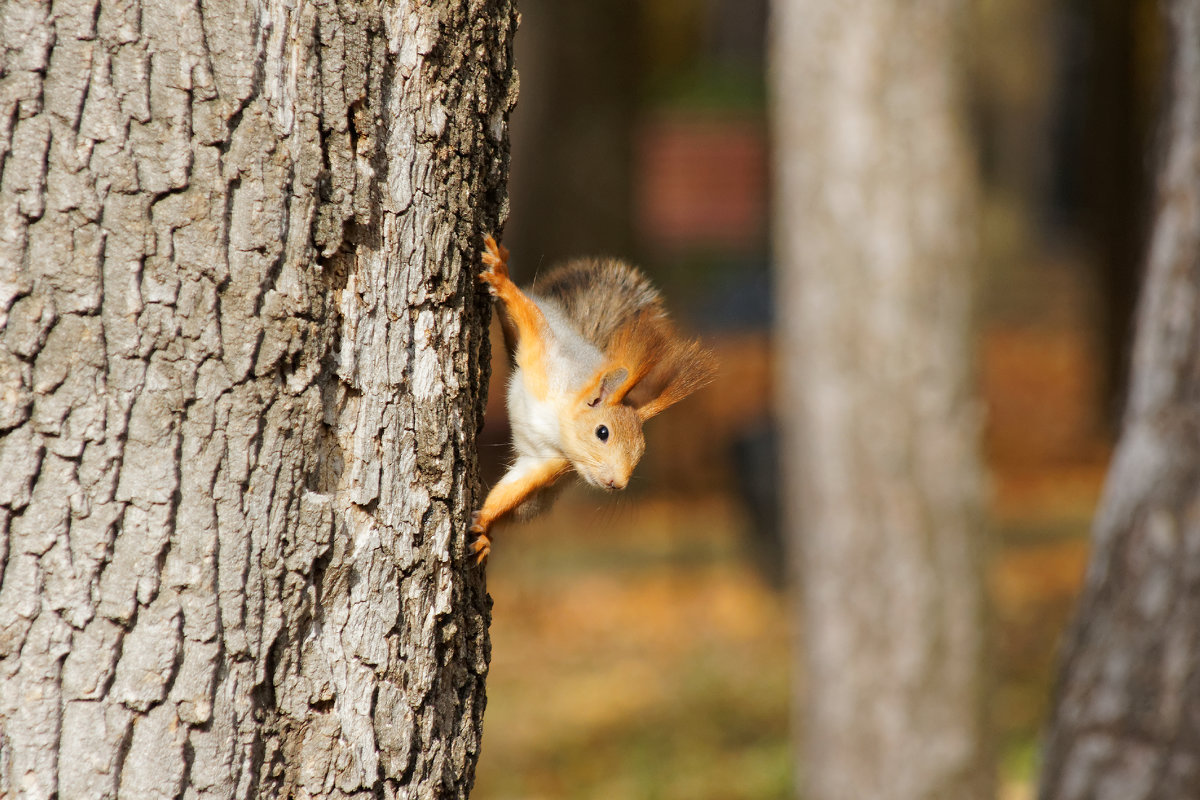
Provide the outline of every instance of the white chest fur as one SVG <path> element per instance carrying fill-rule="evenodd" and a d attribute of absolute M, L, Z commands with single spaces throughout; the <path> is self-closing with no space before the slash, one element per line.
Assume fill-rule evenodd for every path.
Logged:
<path fill-rule="evenodd" d="M 528 389 L 523 381 L 520 369 L 515 369 L 510 379 L 507 396 L 509 416 L 513 437 L 514 448 L 519 455 L 537 458 L 558 458 L 564 456 L 559 417 L 559 409 L 550 401 L 539 401 Z"/>
<path fill-rule="evenodd" d="M 540 399 L 529 390 L 520 367 L 515 369 L 510 379 L 507 396 L 509 415 L 515 449 L 519 455 L 537 458 L 565 458 L 561 427 L 562 414 L 571 412 L 567 405 L 577 400 L 576 396 L 604 363 L 604 356 L 576 330 L 555 302 L 534 296 L 533 300 L 543 312 L 549 331 L 544 343 L 548 396 Z"/>

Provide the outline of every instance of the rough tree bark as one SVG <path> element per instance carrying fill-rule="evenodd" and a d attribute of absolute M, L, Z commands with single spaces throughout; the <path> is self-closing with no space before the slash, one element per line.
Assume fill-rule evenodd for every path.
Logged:
<path fill-rule="evenodd" d="M 1077 616 L 1066 642 L 1039 794 L 1046 800 L 1081 798 L 1195 798 L 1200 784 L 1200 408 L 1196 407 L 1200 391 L 1200 0 L 1174 0 L 1165 3 L 1173 47 L 1170 97 L 1162 138 L 1164 149 L 1156 184 L 1155 218 L 1146 260 L 1146 282 L 1140 303 L 1129 394 L 1123 427 L 1093 531 L 1093 552 Z"/>
<path fill-rule="evenodd" d="M 486 380 L 485 297 L 473 284 L 480 236 L 500 223 L 506 203 L 507 115 L 516 94 L 510 63 L 516 19 L 511 0 L 440 0 L 418 4 L 220 0 L 7 0 L 0 8 L 0 432 L 0 797 L 466 797 L 478 754 L 488 655 L 489 598 L 463 550 L 467 519 L 477 497 L 474 446 Z"/>
<path fill-rule="evenodd" d="M 977 450 L 978 410 L 972 396 L 971 293 L 973 170 L 965 140 L 955 54 L 964 2 L 779 0 L 774 4 L 771 55 L 777 200 L 775 221 L 784 480 L 801 642 L 797 682 L 807 688 L 798 705 L 802 796 L 811 800 L 978 798 L 990 796 L 990 762 L 984 744 L 984 610 L 980 545 L 980 462 Z"/>

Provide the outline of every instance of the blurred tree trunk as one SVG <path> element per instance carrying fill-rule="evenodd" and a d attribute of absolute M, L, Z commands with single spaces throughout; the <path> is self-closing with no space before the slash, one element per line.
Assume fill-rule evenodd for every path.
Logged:
<path fill-rule="evenodd" d="M 474 444 L 486 382 L 485 297 L 473 284 L 478 244 L 503 216 L 514 11 L 508 0 L 392 6 L 336 0 L 319 4 L 94 0 L 10 0 L 0 8 L 4 63 L 0 79 L 0 464 L 0 797 L 466 797 L 478 755 L 488 653 L 489 604 L 481 575 L 464 555 L 464 528 L 477 494 Z"/>
<path fill-rule="evenodd" d="M 1077 617 L 1067 641 L 1047 748 L 1040 796 L 1046 800 L 1111 797 L 1167 799 L 1196 797 L 1200 782 L 1200 450 L 1197 398 L 1200 393 L 1200 0 L 1165 2 L 1173 42 L 1172 83 L 1162 140 L 1165 146 L 1156 186 L 1156 215 L 1147 255 L 1146 285 L 1140 303 L 1127 412 L 1094 529 L 1093 554 Z"/>
<path fill-rule="evenodd" d="M 984 741 L 984 608 L 981 555 L 979 412 L 972 393 L 972 292 L 974 173 L 963 130 L 958 59 L 964 3 L 923 4 L 890 0 L 848 4 L 833 0 L 776 0 L 772 37 L 780 369 L 780 415 L 784 428 L 784 476 L 801 642 L 798 676 L 806 691 L 799 703 L 801 796 L 815 800 L 978 798 L 991 796 L 990 761 Z"/>
<path fill-rule="evenodd" d="M 638 6 L 635 0 L 606 0 L 602 2 L 564 2 L 560 0 L 522 0 L 522 33 L 516 47 L 516 61 L 524 88 L 521 112 L 513 124 L 512 221 L 506 228 L 506 242 L 532 269 L 547 267 L 564 258 L 599 254 L 628 253 L 632 246 L 631 200 L 632 196 L 633 128 L 640 65 L 638 50 Z"/>
<path fill-rule="evenodd" d="M 1129 345 L 1140 278 L 1140 251 L 1146 237 L 1150 165 L 1144 157 L 1157 94 L 1157 60 L 1149 55 L 1157 50 L 1157 27 L 1148 24 L 1147 0 L 1073 0 L 1074 13 L 1084 26 L 1083 66 L 1085 80 L 1083 130 L 1063 145 L 1072 149 L 1064 166 L 1075 171 L 1087 235 L 1098 244 L 1095 263 L 1101 298 L 1101 340 L 1104 356 L 1103 387 L 1107 429 L 1115 439 L 1128 376 Z"/>

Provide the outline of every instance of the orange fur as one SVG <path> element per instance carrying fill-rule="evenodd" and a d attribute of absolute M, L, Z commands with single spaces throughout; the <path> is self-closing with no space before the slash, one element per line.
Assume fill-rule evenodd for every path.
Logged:
<path fill-rule="evenodd" d="M 670 321 L 659 308 L 645 309 L 614 332 L 608 352 L 610 368 L 619 365 L 629 370 L 629 376 L 623 386 L 614 393 L 614 399 L 634 407 L 644 422 L 713 380 L 716 369 L 716 359 L 696 341 L 681 338 Z"/>
<path fill-rule="evenodd" d="M 553 483 L 571 469 L 570 462 L 564 459 L 550 459 L 538 464 L 532 469 L 511 480 L 508 476 L 491 489 L 482 508 L 474 516 L 469 530 L 477 535 L 472 547 L 478 562 L 482 562 L 490 551 L 490 539 L 488 532 L 497 519 L 509 513 L 536 490 Z"/>
<path fill-rule="evenodd" d="M 481 258 L 486 267 L 479 278 L 489 286 L 489 291 L 503 302 L 502 311 L 506 329 L 515 331 L 515 360 L 524 372 L 530 389 L 538 399 L 545 400 L 549 390 L 546 368 L 545 331 L 547 324 L 543 314 L 536 304 L 513 283 L 509 276 L 507 265 L 509 251 L 497 244 L 493 237 L 489 236 L 485 239 L 486 250 Z"/>

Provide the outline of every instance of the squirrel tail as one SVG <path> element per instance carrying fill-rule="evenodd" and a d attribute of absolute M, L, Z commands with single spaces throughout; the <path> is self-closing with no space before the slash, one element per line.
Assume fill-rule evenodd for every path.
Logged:
<path fill-rule="evenodd" d="M 646 308 L 661 309 L 660 294 L 640 271 L 618 259 L 582 258 L 569 261 L 534 280 L 532 289 L 535 294 L 556 302 L 585 338 L 602 351 L 608 351 L 615 333 Z"/>
<path fill-rule="evenodd" d="M 622 402 L 635 408 L 643 422 L 710 382 L 716 374 L 716 357 L 697 341 L 681 337 L 668 316 L 657 290 L 639 270 L 617 259 L 585 259 L 571 260 L 535 280 L 533 293 L 556 302 L 588 341 L 606 354 L 609 364 L 605 371 L 624 366 L 629 375 L 611 397 L 611 402 Z"/>

